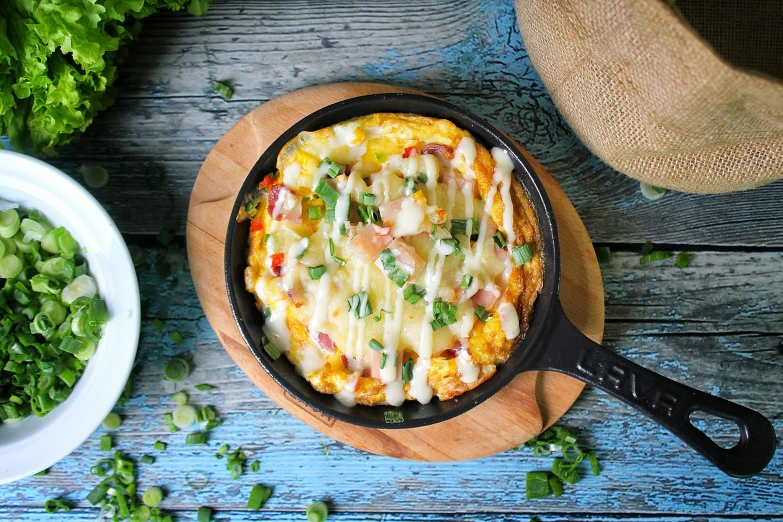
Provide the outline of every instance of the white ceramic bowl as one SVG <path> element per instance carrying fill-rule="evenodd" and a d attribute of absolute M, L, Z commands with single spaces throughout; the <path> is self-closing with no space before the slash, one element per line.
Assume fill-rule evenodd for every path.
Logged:
<path fill-rule="evenodd" d="M 99 343 L 96 354 L 88 363 L 85 371 L 68 399 L 42 418 L 31 416 L 15 424 L 0 424 L 0 484 L 11 482 L 46 469 L 69 454 L 88 438 L 112 409 L 123 389 L 134 362 L 140 329 L 140 300 L 135 270 L 126 246 L 116 226 L 102 207 L 86 190 L 64 173 L 43 162 L 15 152 L 0 151 L 0 198 L 18 203 L 23 207 L 37 209 L 55 226 L 64 226 L 81 245 L 89 265 L 89 272 L 97 281 L 100 296 L 106 300 L 110 316 L 104 336 Z"/>

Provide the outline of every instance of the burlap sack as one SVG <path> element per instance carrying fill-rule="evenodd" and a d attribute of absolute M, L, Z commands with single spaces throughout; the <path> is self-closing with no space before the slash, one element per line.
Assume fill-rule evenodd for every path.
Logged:
<path fill-rule="evenodd" d="M 776 80 L 741 71 L 729 65 L 661 0 L 516 0 L 519 24 L 530 58 L 563 116 L 587 146 L 610 165 L 632 177 L 654 185 L 693 193 L 715 193 L 749 189 L 783 178 L 783 85 Z"/>

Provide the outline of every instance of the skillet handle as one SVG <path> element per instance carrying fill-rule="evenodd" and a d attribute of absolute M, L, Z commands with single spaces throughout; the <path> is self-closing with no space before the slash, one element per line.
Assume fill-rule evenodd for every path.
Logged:
<path fill-rule="evenodd" d="M 727 474 L 734 477 L 748 477 L 761 472 L 770 461 L 776 448 L 776 438 L 773 426 L 764 416 L 748 408 L 686 386 L 655 373 L 622 357 L 587 338 L 568 320 L 558 302 L 556 306 L 559 313 L 553 314 L 554 331 L 548 346 L 535 365 L 535 369 L 555 371 L 569 375 L 599 388 L 638 410 L 674 434 Z M 740 440 L 734 447 L 727 449 L 721 447 L 690 422 L 689 416 L 698 410 L 737 423 L 740 433 Z"/>

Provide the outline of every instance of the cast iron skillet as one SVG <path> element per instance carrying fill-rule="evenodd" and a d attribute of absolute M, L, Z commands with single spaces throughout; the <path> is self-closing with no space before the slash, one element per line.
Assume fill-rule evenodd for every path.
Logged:
<path fill-rule="evenodd" d="M 760 472 L 772 458 L 776 443 L 774 429 L 767 419 L 753 410 L 680 384 L 644 368 L 593 342 L 578 331 L 565 316 L 558 297 L 560 274 L 558 236 L 553 212 L 542 185 L 531 167 L 508 138 L 483 120 L 447 102 L 425 96 L 405 94 L 379 94 L 353 98 L 324 108 L 304 118 L 279 137 L 261 156 L 246 179 L 234 205 L 226 238 L 225 275 L 231 308 L 242 335 L 258 361 L 276 382 L 309 408 L 345 422 L 372 428 L 395 429 L 413 428 L 441 422 L 466 412 L 499 391 L 519 373 L 534 370 L 548 370 L 564 373 L 597 387 L 637 409 L 676 435 L 728 475 L 746 477 Z M 235 220 L 244 195 L 259 183 L 265 174 L 274 172 L 278 153 L 287 142 L 302 131 L 313 131 L 356 117 L 377 112 L 401 112 L 447 119 L 469 132 L 486 147 L 499 146 L 507 151 L 514 164 L 514 171 L 535 210 L 541 232 L 544 273 L 544 283 L 526 336 L 518 342 L 508 361 L 499 367 L 495 375 L 477 388 L 448 401 L 434 400 L 425 406 L 410 400 L 400 407 L 344 407 L 334 397 L 316 392 L 283 356 L 273 362 L 260 346 L 263 317 L 256 307 L 253 296 L 244 289 L 244 273 L 249 225 Z M 740 440 L 732 449 L 723 449 L 690 422 L 689 417 L 696 410 L 736 422 L 740 429 Z M 390 411 L 401 412 L 404 421 L 387 424 L 385 413 Z"/>

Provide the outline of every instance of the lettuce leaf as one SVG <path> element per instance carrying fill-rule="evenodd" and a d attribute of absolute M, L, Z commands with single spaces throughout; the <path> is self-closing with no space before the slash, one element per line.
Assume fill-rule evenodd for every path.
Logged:
<path fill-rule="evenodd" d="M 186 9 L 193 15 L 202 15 L 208 8 L 212 0 L 0 0 L 0 135 L 7 135 L 14 149 L 52 152 L 54 147 L 71 142 L 84 132 L 99 112 L 112 104 L 115 96 L 113 86 L 118 77 L 117 68 L 126 55 L 128 44 L 136 38 L 141 28 L 141 20 L 163 9 L 175 11 Z"/>

